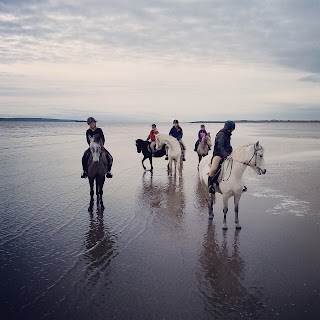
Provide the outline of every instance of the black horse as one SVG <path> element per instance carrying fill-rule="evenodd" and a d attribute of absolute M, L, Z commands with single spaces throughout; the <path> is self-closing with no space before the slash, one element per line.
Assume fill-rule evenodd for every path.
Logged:
<path fill-rule="evenodd" d="M 152 158 L 153 157 L 162 157 L 166 154 L 165 147 L 164 145 L 161 149 L 152 154 L 152 153 L 150 149 L 150 142 L 145 140 L 139 139 L 137 139 L 136 142 L 137 152 L 140 153 L 142 152 L 143 156 L 144 156 L 142 160 L 142 165 L 145 171 L 146 169 L 146 167 L 144 165 L 144 161 L 149 158 L 151 169 L 150 168 L 151 173 L 153 171 Z"/>

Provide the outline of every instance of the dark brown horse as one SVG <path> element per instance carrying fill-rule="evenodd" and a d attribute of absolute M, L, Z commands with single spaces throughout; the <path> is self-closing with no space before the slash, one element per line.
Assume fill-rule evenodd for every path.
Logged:
<path fill-rule="evenodd" d="M 90 204 L 88 210 L 91 214 L 93 210 L 94 200 L 94 180 L 96 183 L 97 209 L 98 212 L 103 212 L 104 208 L 103 199 L 102 200 L 104 181 L 105 183 L 105 175 L 107 171 L 107 162 L 106 151 L 100 143 L 96 142 L 94 138 L 89 137 L 90 139 L 90 147 L 91 153 L 88 164 L 88 178 L 90 186 Z"/>

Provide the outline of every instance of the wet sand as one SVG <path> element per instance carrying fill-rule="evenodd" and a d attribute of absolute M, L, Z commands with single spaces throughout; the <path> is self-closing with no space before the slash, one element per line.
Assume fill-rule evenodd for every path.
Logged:
<path fill-rule="evenodd" d="M 104 198 L 106 209 L 102 215 L 88 213 L 89 193 L 88 181 L 79 178 L 81 171 L 80 158 L 86 146 L 83 136 L 86 128 L 83 124 L 43 124 L 47 135 L 45 149 L 31 124 L 25 123 L 15 127 L 0 127 L 4 143 L 0 184 L 0 247 L 1 313 L 8 319 L 240 319 L 316 319 L 320 314 L 320 258 L 318 246 L 320 242 L 319 194 L 320 174 L 316 152 L 319 148 L 319 124 L 287 124 L 239 125 L 232 138 L 234 147 L 259 139 L 266 149 L 267 174 L 262 177 L 246 170 L 246 183 L 248 190 L 241 199 L 239 215 L 242 231 L 235 230 L 232 201 L 227 218 L 229 230 L 222 231 L 222 204 L 219 195 L 213 221 L 209 221 L 204 192 L 198 180 L 196 153 L 192 152 L 198 125 L 184 124 L 184 140 L 187 146 L 187 158 L 181 176 L 167 176 L 165 159 L 154 159 L 154 173 L 144 172 L 141 166 L 142 155 L 136 153 L 134 139 L 146 137 L 150 125 L 109 125 L 100 123 L 106 134 L 109 148 L 115 159 L 114 178 L 106 181 Z M 220 128 L 219 124 L 211 124 L 206 126 L 212 133 Z M 170 130 L 170 124 L 159 124 L 158 128 L 164 132 Z M 68 133 L 68 138 L 60 137 L 61 128 Z M 302 138 L 297 138 L 297 132 L 302 132 Z M 20 145 L 18 155 L 15 145 Z"/>

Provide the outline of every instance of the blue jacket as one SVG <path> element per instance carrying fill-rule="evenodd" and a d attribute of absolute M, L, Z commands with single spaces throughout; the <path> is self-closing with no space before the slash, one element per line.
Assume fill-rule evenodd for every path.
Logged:
<path fill-rule="evenodd" d="M 179 125 L 177 130 L 176 127 L 173 126 L 170 131 L 169 134 L 170 135 L 174 137 L 178 140 L 182 139 L 183 133 L 183 131 L 181 127 Z"/>

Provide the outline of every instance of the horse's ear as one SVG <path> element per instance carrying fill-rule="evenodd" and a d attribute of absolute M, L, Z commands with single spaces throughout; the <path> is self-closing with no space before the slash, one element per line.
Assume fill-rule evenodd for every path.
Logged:
<path fill-rule="evenodd" d="M 206 134 L 210 137 L 211 137 L 210 134 L 210 132 L 209 132 Z"/>
<path fill-rule="evenodd" d="M 257 143 L 255 145 L 256 148 L 259 148 L 259 141 L 257 141 Z"/>

